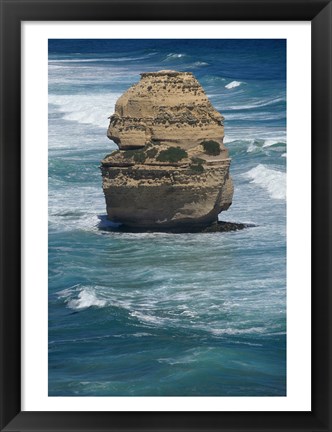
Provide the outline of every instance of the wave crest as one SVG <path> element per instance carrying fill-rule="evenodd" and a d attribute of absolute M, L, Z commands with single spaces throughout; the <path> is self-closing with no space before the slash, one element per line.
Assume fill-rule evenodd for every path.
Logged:
<path fill-rule="evenodd" d="M 96 287 L 82 287 L 76 284 L 74 287 L 63 290 L 57 293 L 59 298 L 63 298 L 68 307 L 69 308 L 75 310 L 81 310 L 93 307 L 101 308 L 106 307 L 108 303 L 106 299 L 99 298 L 96 292 Z"/>
<path fill-rule="evenodd" d="M 265 189 L 269 194 L 272 198 L 286 200 L 286 174 L 287 173 L 268 168 L 261 164 L 259 164 L 243 175 L 247 178 L 251 180 L 250 183 L 254 183 Z"/>
<path fill-rule="evenodd" d="M 83 124 L 90 124 L 102 128 L 106 130 L 108 126 L 109 122 L 108 116 L 114 112 L 114 108 L 116 101 L 120 95 L 118 94 L 111 94 L 107 97 L 103 94 L 75 95 L 62 95 L 50 94 L 48 99 L 49 103 L 55 106 L 55 110 L 63 114 L 63 118 L 66 120 Z"/>
<path fill-rule="evenodd" d="M 235 88 L 241 85 L 242 83 L 243 82 L 236 81 L 232 81 L 232 82 L 226 85 L 225 84 L 225 88 L 230 89 Z"/>

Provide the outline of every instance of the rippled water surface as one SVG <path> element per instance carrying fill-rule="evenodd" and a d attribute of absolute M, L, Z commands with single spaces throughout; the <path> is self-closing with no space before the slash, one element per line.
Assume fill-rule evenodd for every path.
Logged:
<path fill-rule="evenodd" d="M 231 396 L 281 396 L 286 394 L 286 115 L 285 42 L 281 40 L 155 41 L 54 40 L 49 42 L 49 396 L 115 396 L 124 395 L 197 396 L 208 395 Z M 231 172 L 235 187 L 234 200 L 230 209 L 220 215 L 221 220 L 254 223 L 255 227 L 236 232 L 205 234 L 123 233 L 105 231 L 105 203 L 101 186 L 100 160 L 117 146 L 106 137 L 109 115 L 113 113 L 115 101 L 129 86 L 138 81 L 140 72 L 161 69 L 192 71 L 203 86 L 212 103 L 225 117 L 225 142 L 232 158 Z"/>

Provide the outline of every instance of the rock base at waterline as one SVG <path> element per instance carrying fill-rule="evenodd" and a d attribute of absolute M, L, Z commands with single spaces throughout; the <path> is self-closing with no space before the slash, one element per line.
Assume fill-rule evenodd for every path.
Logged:
<path fill-rule="evenodd" d="M 256 225 L 248 223 L 229 222 L 221 221 L 217 222 L 205 227 L 182 227 L 175 227 L 168 229 L 161 227 L 158 229 L 145 229 L 141 227 L 130 226 L 122 225 L 113 225 L 101 222 L 99 225 L 100 230 L 115 232 L 134 233 L 154 232 L 175 233 L 218 233 L 236 231 L 242 230 L 248 228 L 256 227 Z"/>

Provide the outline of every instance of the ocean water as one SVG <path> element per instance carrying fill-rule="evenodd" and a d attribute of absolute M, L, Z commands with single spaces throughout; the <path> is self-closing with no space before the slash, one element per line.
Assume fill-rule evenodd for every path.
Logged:
<path fill-rule="evenodd" d="M 286 396 L 286 44 L 284 40 L 88 40 L 49 40 L 49 372 L 49 396 Z M 242 231 L 210 234 L 124 233 L 106 231 L 106 212 L 99 167 L 101 159 L 117 147 L 105 134 L 117 99 L 126 89 L 139 80 L 139 72 L 171 69 L 193 72 L 213 104 L 225 116 L 225 142 L 232 158 L 231 172 L 235 188 L 233 205 L 218 217 L 225 221 L 251 223 L 256 226 Z"/>

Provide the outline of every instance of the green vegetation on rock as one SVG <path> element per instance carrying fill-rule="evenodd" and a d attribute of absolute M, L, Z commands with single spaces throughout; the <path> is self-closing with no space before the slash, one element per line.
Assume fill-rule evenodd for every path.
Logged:
<path fill-rule="evenodd" d="M 138 163 L 144 163 L 146 159 L 147 156 L 146 155 L 143 151 L 137 150 L 136 150 L 133 157 L 135 162 Z"/>
<path fill-rule="evenodd" d="M 171 147 L 166 150 L 162 150 L 159 154 L 156 159 L 161 162 L 166 162 L 175 163 L 179 161 L 184 158 L 188 157 L 188 155 L 186 151 L 179 147 Z"/>
<path fill-rule="evenodd" d="M 205 163 L 205 160 L 200 158 L 193 157 L 191 160 L 192 162 L 190 165 L 191 172 L 192 171 L 196 173 L 202 173 L 204 170 L 203 164 Z"/>
<path fill-rule="evenodd" d="M 134 153 L 130 150 L 125 150 L 127 151 L 123 151 L 123 157 L 127 159 L 132 158 L 133 154 Z"/>
<path fill-rule="evenodd" d="M 127 159 L 133 158 L 133 160 L 137 163 L 144 163 L 147 157 L 144 151 L 144 149 L 140 149 L 136 150 L 127 150 L 123 152 L 123 157 Z"/>
<path fill-rule="evenodd" d="M 202 164 L 196 164 L 198 165 L 192 164 L 190 164 L 190 169 L 195 173 L 200 173 L 204 172 L 204 168 Z"/>
<path fill-rule="evenodd" d="M 146 153 L 147 157 L 152 158 L 154 158 L 158 152 L 159 151 L 155 148 L 151 148 L 147 150 Z"/>
<path fill-rule="evenodd" d="M 120 150 L 117 150 L 113 151 L 113 152 L 106 155 L 104 159 L 106 159 L 110 157 L 112 157 L 120 153 Z"/>
<path fill-rule="evenodd" d="M 200 158 L 192 157 L 194 158 L 191 158 L 192 163 L 197 165 L 197 164 L 201 165 L 205 163 L 205 160 Z"/>
<path fill-rule="evenodd" d="M 203 141 L 201 144 L 203 147 L 206 154 L 214 156 L 219 155 L 221 151 L 220 149 L 220 145 L 218 142 L 211 140 L 206 140 L 208 141 Z"/>

